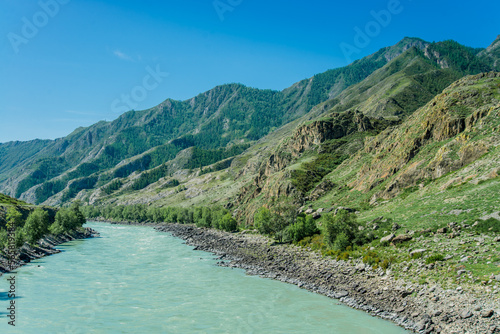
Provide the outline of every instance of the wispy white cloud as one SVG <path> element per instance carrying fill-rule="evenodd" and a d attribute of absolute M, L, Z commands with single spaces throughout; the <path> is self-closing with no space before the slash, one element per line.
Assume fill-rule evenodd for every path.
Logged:
<path fill-rule="evenodd" d="M 124 53 L 119 50 L 115 50 L 114 52 L 113 50 L 113 54 L 120 59 L 128 61 L 136 61 L 133 58 L 128 55 Z"/>

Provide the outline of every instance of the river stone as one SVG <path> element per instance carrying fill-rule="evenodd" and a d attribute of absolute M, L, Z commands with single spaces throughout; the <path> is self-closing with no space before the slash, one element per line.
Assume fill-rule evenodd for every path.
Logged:
<path fill-rule="evenodd" d="M 345 297 L 349 295 L 349 292 L 347 291 L 339 291 L 334 293 L 334 298 L 339 299 Z"/>
<path fill-rule="evenodd" d="M 421 320 L 415 324 L 415 329 L 418 331 L 423 331 L 426 327 L 427 323 L 425 319 L 424 319 L 422 320 Z"/>
<path fill-rule="evenodd" d="M 483 310 L 480 315 L 484 318 L 488 318 L 493 316 L 494 312 L 493 310 Z"/>
<path fill-rule="evenodd" d="M 439 317 L 442 313 L 443 312 L 439 310 L 435 310 L 435 312 L 434 310 L 431 316 L 434 317 Z"/>
<path fill-rule="evenodd" d="M 472 317 L 473 314 L 468 310 L 465 310 L 460 313 L 460 317 L 463 319 L 466 319 Z"/>
<path fill-rule="evenodd" d="M 360 271 L 364 271 L 366 267 L 364 263 L 359 263 L 361 264 L 356 265 L 356 270 Z"/>

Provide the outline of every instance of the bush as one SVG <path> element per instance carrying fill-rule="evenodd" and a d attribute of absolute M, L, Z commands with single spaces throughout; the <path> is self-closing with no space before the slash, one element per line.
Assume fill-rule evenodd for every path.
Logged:
<path fill-rule="evenodd" d="M 219 228 L 226 231 L 231 232 L 237 230 L 237 221 L 232 217 L 230 213 L 227 213 L 227 214 L 223 216 Z"/>
<path fill-rule="evenodd" d="M 417 259 L 422 258 L 423 254 L 424 253 L 416 252 L 418 253 L 414 253 L 409 257 L 412 259 Z"/>
<path fill-rule="evenodd" d="M 58 211 L 55 217 L 55 221 L 49 228 L 50 233 L 55 235 L 69 232 L 81 228 L 85 222 L 85 218 L 79 209 L 79 204 L 75 203 L 69 208 L 63 208 Z"/>
<path fill-rule="evenodd" d="M 485 233 L 491 232 L 500 233 L 500 221 L 494 218 L 490 218 L 488 219 L 483 221 L 479 221 L 475 228 L 478 232 Z"/>
<path fill-rule="evenodd" d="M 438 261 L 442 261 L 444 260 L 444 256 L 441 254 L 434 254 L 426 258 L 426 263 L 429 264 L 434 263 Z"/>
<path fill-rule="evenodd" d="M 372 265 L 380 262 L 380 259 L 378 258 L 378 254 L 372 251 L 368 251 L 366 255 L 363 258 L 363 263 L 368 263 L 366 264 Z"/>
<path fill-rule="evenodd" d="M 342 260 L 346 261 L 349 260 L 350 256 L 350 252 L 346 251 L 344 252 L 343 252 L 339 254 L 338 253 L 337 260 Z"/>
<path fill-rule="evenodd" d="M 312 216 L 308 215 L 309 216 L 303 215 L 299 215 L 297 218 L 297 222 L 287 227 L 287 233 L 290 240 L 296 243 L 307 237 L 313 236 L 314 234 L 319 233 L 319 231 L 314 220 Z"/>
<path fill-rule="evenodd" d="M 26 238 L 26 241 L 31 244 L 35 244 L 38 240 L 48 233 L 49 224 L 50 224 L 49 220 L 49 216 L 47 212 L 39 208 L 35 209 L 28 217 L 26 222 L 23 228 L 23 232 Z"/>
<path fill-rule="evenodd" d="M 342 232 L 340 232 L 336 237 L 333 243 L 333 247 L 332 248 L 336 250 L 345 250 L 349 245 L 350 247 L 352 243 L 349 237 L 346 233 Z"/>
<path fill-rule="evenodd" d="M 365 236 L 359 231 L 358 224 L 356 221 L 356 216 L 344 210 L 340 210 L 335 216 L 330 215 L 326 215 L 324 233 L 326 242 L 331 249 L 342 251 L 346 249 L 349 246 L 356 244 L 363 244 L 366 240 Z"/>
<path fill-rule="evenodd" d="M 268 208 L 262 207 L 255 213 L 254 218 L 254 226 L 259 232 L 259 233 L 267 235 L 272 233 L 271 222 L 272 218 L 271 213 Z"/>
<path fill-rule="evenodd" d="M 0 252 L 7 246 L 8 234 L 6 230 L 2 228 L 0 228 Z"/>

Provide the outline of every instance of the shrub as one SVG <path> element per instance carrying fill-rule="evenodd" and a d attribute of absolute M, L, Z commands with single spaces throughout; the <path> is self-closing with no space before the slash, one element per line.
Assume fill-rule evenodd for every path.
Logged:
<path fill-rule="evenodd" d="M 333 243 L 333 249 L 340 250 L 345 250 L 348 246 L 352 245 L 351 240 L 348 235 L 344 232 L 340 232 L 336 237 Z"/>
<path fill-rule="evenodd" d="M 337 260 L 342 260 L 346 261 L 349 260 L 350 256 L 350 253 L 346 251 L 341 253 L 337 256 Z"/>
<path fill-rule="evenodd" d="M 85 218 L 79 209 L 79 203 L 75 203 L 69 208 L 63 208 L 58 211 L 55 217 L 55 221 L 49 228 L 50 233 L 55 234 L 55 235 L 69 232 L 75 230 L 79 229 L 85 222 Z"/>
<path fill-rule="evenodd" d="M 8 234 L 6 230 L 2 228 L 0 228 L 0 252 L 7 246 Z"/>
<path fill-rule="evenodd" d="M 340 210 L 335 216 L 330 215 L 326 215 L 324 233 L 326 242 L 331 249 L 344 251 L 348 246 L 352 246 L 354 244 L 362 244 L 366 241 L 366 237 L 359 231 L 358 224 L 356 221 L 356 216 L 344 210 Z"/>
<path fill-rule="evenodd" d="M 426 263 L 429 264 L 434 263 L 438 261 L 442 261 L 444 260 L 444 256 L 441 254 L 434 254 L 426 258 Z"/>
<path fill-rule="evenodd" d="M 369 251 L 363 258 L 363 263 L 366 263 L 370 265 L 378 265 L 378 264 L 380 261 L 378 254 L 372 251 Z"/>
<path fill-rule="evenodd" d="M 237 228 L 237 221 L 232 217 L 230 213 L 227 213 L 227 214 L 223 216 L 220 225 L 220 229 L 230 232 L 232 232 L 236 230 Z"/>
<path fill-rule="evenodd" d="M 262 207 L 255 213 L 254 218 L 254 225 L 257 230 L 262 234 L 271 234 L 272 230 L 271 225 L 271 220 L 272 218 L 271 213 L 268 208 Z"/>
<path fill-rule="evenodd" d="M 483 221 L 479 221 L 475 228 L 478 232 L 484 233 L 491 232 L 500 233 L 500 221 L 494 218 L 490 218 L 488 219 Z"/>
<path fill-rule="evenodd" d="M 304 215 L 298 215 L 296 223 L 288 226 L 287 231 L 288 237 L 294 242 L 298 242 L 303 239 L 311 236 L 319 232 L 313 217 L 309 215 L 308 216 Z"/>
<path fill-rule="evenodd" d="M 26 241 L 31 244 L 34 244 L 48 232 L 49 224 L 49 216 L 47 212 L 39 208 L 35 209 L 28 217 L 26 222 L 23 228 L 23 232 L 26 238 Z"/>
<path fill-rule="evenodd" d="M 418 252 L 417 253 L 413 253 L 410 257 L 412 259 L 417 259 L 422 258 L 423 254 L 424 253 Z"/>

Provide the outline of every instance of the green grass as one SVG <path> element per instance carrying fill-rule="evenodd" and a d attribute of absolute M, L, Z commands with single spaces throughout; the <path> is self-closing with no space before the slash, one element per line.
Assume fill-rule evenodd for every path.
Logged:
<path fill-rule="evenodd" d="M 0 193 L 0 204 L 6 205 L 25 206 L 29 204 L 25 202 L 8 196 Z"/>

